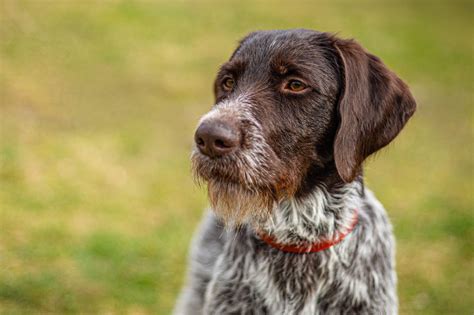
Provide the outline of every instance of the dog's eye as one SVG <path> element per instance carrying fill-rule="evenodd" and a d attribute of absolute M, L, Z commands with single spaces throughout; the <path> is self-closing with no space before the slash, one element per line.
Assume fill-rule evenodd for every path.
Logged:
<path fill-rule="evenodd" d="M 222 84 L 223 88 L 228 91 L 231 91 L 234 87 L 235 83 L 234 79 L 233 79 L 229 77 L 225 79 L 224 80 Z"/>
<path fill-rule="evenodd" d="M 298 80 L 290 80 L 287 84 L 285 88 L 293 92 L 300 92 L 306 89 L 307 87 L 304 83 Z"/>

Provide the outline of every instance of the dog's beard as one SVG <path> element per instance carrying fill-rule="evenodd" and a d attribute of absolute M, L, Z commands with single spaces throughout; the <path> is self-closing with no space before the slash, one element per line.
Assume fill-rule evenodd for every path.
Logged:
<path fill-rule="evenodd" d="M 207 183 L 208 195 L 211 207 L 215 213 L 223 222 L 228 227 L 241 225 L 250 222 L 253 224 L 258 224 L 265 221 L 270 215 L 273 208 L 280 198 L 277 195 L 278 191 L 272 183 L 274 177 L 268 172 L 262 172 L 270 166 L 265 164 L 255 168 L 243 167 L 239 159 L 235 157 L 229 157 L 221 161 L 211 161 L 204 157 L 194 149 L 192 156 L 192 169 L 195 181 L 199 184 Z"/>
<path fill-rule="evenodd" d="M 250 222 L 255 223 L 265 221 L 270 215 L 276 201 L 276 199 L 270 191 L 262 190 L 256 190 L 247 188 L 238 183 L 226 182 L 212 179 L 208 181 L 208 194 L 210 203 L 213 210 L 223 221 L 226 226 L 238 226 Z"/>

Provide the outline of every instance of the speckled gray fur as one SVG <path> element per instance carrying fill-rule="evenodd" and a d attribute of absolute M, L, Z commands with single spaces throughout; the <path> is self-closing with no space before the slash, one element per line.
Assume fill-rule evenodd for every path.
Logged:
<path fill-rule="evenodd" d="M 406 84 L 387 68 L 379 58 L 371 54 L 355 41 L 339 39 L 333 35 L 309 30 L 256 31 L 243 39 L 228 61 L 219 69 L 214 86 L 216 101 L 210 112 L 203 116 L 195 135 L 196 144 L 192 154 L 193 173 L 198 180 L 207 184 L 211 208 L 206 214 L 192 244 L 187 279 L 174 311 L 175 315 L 269 314 L 273 315 L 356 314 L 396 314 L 398 308 L 394 259 L 395 248 L 391 226 L 383 207 L 365 186 L 362 177 L 362 165 L 365 159 L 391 142 L 402 129 L 415 110 L 416 104 Z M 285 252 L 268 245 L 257 236 L 264 233 L 281 244 L 302 246 L 336 239 L 340 234 L 350 230 L 357 212 L 358 224 L 340 243 L 319 252 L 298 254 Z M 233 136 L 234 142 L 223 142 L 222 130 Z"/>
<path fill-rule="evenodd" d="M 175 315 L 212 314 L 385 314 L 397 314 L 396 279 L 394 268 L 394 243 L 391 227 L 384 209 L 370 191 L 359 186 L 342 200 L 338 199 L 339 204 L 320 203 L 321 210 L 325 209 L 329 220 L 334 216 L 334 208 L 348 214 L 358 207 L 359 221 L 355 229 L 340 243 L 324 251 L 306 254 L 298 254 L 286 253 L 273 248 L 259 240 L 253 230 L 249 227 L 231 231 L 224 229 L 212 212 L 207 212 L 203 221 L 195 237 L 190 257 L 190 269 L 186 285 L 180 297 L 175 310 Z M 344 204 L 347 200 L 351 201 L 340 210 L 340 204 Z"/>

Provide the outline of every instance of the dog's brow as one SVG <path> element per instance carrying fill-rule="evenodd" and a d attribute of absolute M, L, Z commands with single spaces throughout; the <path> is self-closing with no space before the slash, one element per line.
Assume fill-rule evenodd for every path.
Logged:
<path fill-rule="evenodd" d="M 298 68 L 300 68 L 294 62 L 280 57 L 276 57 L 270 63 L 272 71 L 281 75 L 284 75 L 297 74 L 300 72 Z"/>
<path fill-rule="evenodd" d="M 311 81 L 311 69 L 307 66 L 301 63 L 294 60 L 285 59 L 281 57 L 276 57 L 271 62 L 271 71 L 276 74 L 280 76 L 286 76 L 284 77 L 293 76 L 300 76 L 305 79 Z"/>
<path fill-rule="evenodd" d="M 220 73 L 224 73 L 229 72 L 235 74 L 242 73 L 245 68 L 246 64 L 243 60 L 239 59 L 234 59 L 222 65 L 220 69 Z"/>

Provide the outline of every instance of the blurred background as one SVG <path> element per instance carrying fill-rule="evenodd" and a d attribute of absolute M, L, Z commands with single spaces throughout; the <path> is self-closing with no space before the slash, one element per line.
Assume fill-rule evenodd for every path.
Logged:
<path fill-rule="evenodd" d="M 474 314 L 473 129 L 473 52 L 473 2 L 447 1 L 323 1 L 217 1 L 213 2 L 155 1 L 0 1 L 0 314 L 74 313 L 169 314 L 184 278 L 189 241 L 206 205 L 206 192 L 192 184 L 189 159 L 194 129 L 200 116 L 213 105 L 212 84 L 217 69 L 230 55 L 239 39 L 251 30 L 301 27 L 339 33 L 341 37 L 354 37 L 373 53 L 379 56 L 409 84 L 419 104 L 417 113 L 394 143 L 366 165 L 367 182 L 385 206 L 393 223 L 398 243 L 397 260 L 401 314 Z"/>

